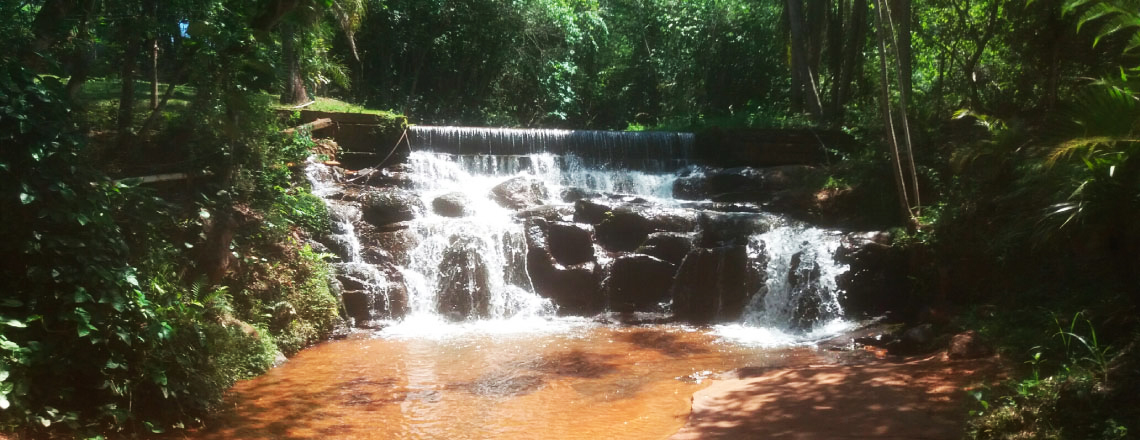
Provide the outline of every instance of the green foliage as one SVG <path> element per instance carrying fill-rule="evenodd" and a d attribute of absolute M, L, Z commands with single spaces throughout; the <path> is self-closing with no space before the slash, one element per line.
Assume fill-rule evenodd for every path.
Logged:
<path fill-rule="evenodd" d="M 281 250 L 263 250 L 251 245 L 240 244 L 237 251 L 244 267 L 240 274 L 229 282 L 235 292 L 234 303 L 236 315 L 267 329 L 283 352 L 290 356 L 308 345 L 327 339 L 341 320 L 339 316 L 340 301 L 330 288 L 331 270 L 325 260 L 329 255 L 316 253 L 308 246 L 293 246 L 270 259 L 265 256 L 269 251 L 276 252 Z"/>
<path fill-rule="evenodd" d="M 1068 323 L 1054 316 L 1055 333 L 1045 343 L 1032 348 L 1030 357 L 1025 363 L 1030 371 L 1023 379 L 1011 380 L 1000 388 L 972 393 L 980 408 L 971 411 L 972 418 L 969 423 L 968 438 L 976 439 L 1047 438 L 1094 438 L 1117 439 L 1129 438 L 1129 428 L 1136 429 L 1128 409 L 1116 407 L 1114 394 L 1107 369 L 1109 348 L 1100 346 L 1091 320 L 1078 313 Z M 1085 357 L 1079 348 L 1074 346 L 1077 341 L 1091 354 Z M 1086 333 L 1079 327 L 1088 327 Z"/>
<path fill-rule="evenodd" d="M 9 429 L 21 426 L 31 434 L 61 425 L 80 434 L 145 429 L 155 431 L 194 423 L 218 401 L 223 390 L 239 377 L 258 370 L 254 362 L 220 371 L 216 359 L 251 356 L 255 348 L 235 336 L 214 340 L 209 336 L 227 333 L 216 320 L 224 310 L 224 291 L 178 285 L 172 272 L 162 267 L 131 267 L 129 243 L 136 240 L 118 222 L 143 225 L 156 221 L 149 211 L 122 211 L 116 208 L 130 205 L 135 189 L 106 179 L 82 160 L 82 140 L 68 124 L 68 109 L 57 80 L 36 77 L 17 64 L 4 62 L 1 80 L 0 169 L 4 169 L 0 212 L 5 228 L 1 252 L 8 255 L 0 273 L 7 290 L 0 308 L 0 392 L 0 426 Z M 162 257 L 147 258 L 143 262 L 162 261 Z M 146 252 L 163 253 L 162 246 Z"/>

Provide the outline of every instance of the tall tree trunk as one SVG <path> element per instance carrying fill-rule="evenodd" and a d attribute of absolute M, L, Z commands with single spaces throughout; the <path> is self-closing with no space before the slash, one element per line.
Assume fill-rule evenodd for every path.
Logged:
<path fill-rule="evenodd" d="M 69 69 L 70 76 L 65 88 L 68 98 L 73 101 L 78 97 L 78 93 L 88 78 L 91 66 L 95 57 L 95 50 L 90 31 L 90 19 L 95 7 L 95 0 L 85 0 L 82 5 L 82 16 L 78 25 L 76 42 L 74 50 L 71 56 L 71 65 Z"/>
<path fill-rule="evenodd" d="M 875 0 L 876 4 L 875 22 L 876 22 L 880 70 L 880 109 L 884 124 L 885 132 L 892 159 L 892 172 L 895 182 L 902 214 L 908 225 L 913 225 L 912 219 L 913 217 L 907 192 L 907 185 L 903 173 L 898 145 L 894 127 L 890 101 L 890 82 L 887 62 L 886 37 L 889 31 L 884 24 L 884 0 Z"/>
<path fill-rule="evenodd" d="M 900 82 L 899 83 L 900 97 L 904 106 L 909 105 L 908 98 L 913 92 L 913 64 L 911 24 L 913 19 L 912 14 L 912 5 L 911 0 L 895 0 L 895 5 L 886 11 L 893 24 L 892 29 L 897 25 L 896 49 L 898 57 Z"/>
<path fill-rule="evenodd" d="M 906 31 L 899 30 L 896 34 L 895 21 L 890 8 L 886 8 L 883 13 L 887 21 L 898 65 L 897 73 L 899 88 L 900 121 L 903 133 L 903 143 L 907 169 L 910 178 L 908 183 L 912 186 L 908 190 L 913 209 L 917 212 L 921 209 L 921 204 L 917 178 L 917 174 L 913 156 L 913 145 L 909 121 L 908 103 L 911 90 L 911 74 L 907 60 L 910 56 L 909 24 Z M 902 46 L 901 40 L 904 33 L 906 34 L 906 46 Z M 900 0 L 900 3 L 906 3 L 909 10 L 909 0 Z"/>
<path fill-rule="evenodd" d="M 787 9 L 791 34 L 791 50 L 793 70 L 793 78 L 798 77 L 802 88 L 809 112 L 818 117 L 822 115 L 822 107 L 819 96 L 818 89 L 814 80 L 814 75 L 810 67 L 806 44 L 803 13 L 801 0 L 787 0 Z"/>
<path fill-rule="evenodd" d="M 126 146 L 131 136 L 135 99 L 135 90 L 134 85 L 137 66 L 137 53 L 139 49 L 139 40 L 134 33 L 134 28 L 137 24 L 135 20 L 125 19 L 121 22 L 119 32 L 121 41 L 125 41 L 126 45 L 121 62 L 120 71 L 121 84 L 120 93 L 120 99 L 117 119 L 118 143 L 120 147 Z"/>
<path fill-rule="evenodd" d="M 836 80 L 833 84 L 832 104 L 833 110 L 837 123 L 841 123 L 844 119 L 844 109 L 851 94 L 850 90 L 859 64 L 862 62 L 862 56 L 866 37 L 868 4 L 870 0 L 852 0 L 851 10 L 848 28 L 844 38 L 845 42 L 843 53 L 843 59 L 840 71 Z"/>
<path fill-rule="evenodd" d="M 151 39 L 149 43 L 151 47 L 151 94 L 150 109 L 152 110 L 157 109 L 159 101 L 159 74 L 158 70 L 159 50 L 157 39 Z"/>
<path fill-rule="evenodd" d="M 296 45 L 294 39 L 296 35 L 295 25 L 287 24 L 282 26 L 282 48 L 287 72 L 285 86 L 283 93 L 280 100 L 284 104 L 298 105 L 309 102 L 310 99 L 305 89 L 304 79 L 300 67 L 300 62 Z"/>

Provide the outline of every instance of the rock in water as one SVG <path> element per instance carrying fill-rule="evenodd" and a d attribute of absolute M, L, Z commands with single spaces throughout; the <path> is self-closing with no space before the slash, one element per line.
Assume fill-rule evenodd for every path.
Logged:
<path fill-rule="evenodd" d="M 660 259 L 646 255 L 633 254 L 619 257 L 610 266 L 607 277 L 603 283 L 603 289 L 609 300 L 611 309 L 620 312 L 646 311 L 667 300 L 676 270 L 676 266 Z"/>
<path fill-rule="evenodd" d="M 526 219 L 527 262 L 526 267 L 536 293 L 557 305 L 559 314 L 581 316 L 601 312 L 605 305 L 604 297 L 600 294 L 600 276 L 597 264 L 590 262 L 569 266 L 564 266 L 557 263 L 547 244 L 546 230 L 548 226 L 545 220 L 538 218 Z"/>
<path fill-rule="evenodd" d="M 446 217 L 463 217 L 471 214 L 468 206 L 470 202 L 464 194 L 459 192 L 455 192 L 442 195 L 436 198 L 432 202 L 433 211 L 438 215 Z"/>
<path fill-rule="evenodd" d="M 693 239 L 692 234 L 688 233 L 660 232 L 650 234 L 641 246 L 637 249 L 637 253 L 649 255 L 658 258 L 676 265 L 680 265 L 685 257 L 693 247 L 692 243 Z"/>
<path fill-rule="evenodd" d="M 412 192 L 396 188 L 390 188 L 385 190 L 369 192 L 361 195 L 359 202 L 361 206 L 362 219 L 370 224 L 380 227 L 417 218 L 425 211 L 422 201 Z"/>
<path fill-rule="evenodd" d="M 449 245 L 439 266 L 440 279 L 438 289 L 437 312 L 453 321 L 460 321 L 472 318 L 485 318 L 489 316 L 491 289 L 489 282 L 490 274 L 486 263 L 480 251 L 476 238 L 467 236 L 453 236 Z"/>
<path fill-rule="evenodd" d="M 570 266 L 594 260 L 593 233 L 589 227 L 573 223 L 563 222 L 549 222 L 547 229 L 547 243 L 551 254 L 559 264 Z"/>
<path fill-rule="evenodd" d="M 739 319 L 749 299 L 748 258 L 746 246 L 728 246 L 709 249 L 697 248 L 688 253 L 677 272 L 676 279 L 672 292 L 674 313 L 679 319 L 696 324 L 702 324 Z"/>
<path fill-rule="evenodd" d="M 520 210 L 545 204 L 544 200 L 549 197 L 544 183 L 538 179 L 526 176 L 520 176 L 507 180 L 491 189 L 492 197 L 499 205 L 509 209 Z"/>

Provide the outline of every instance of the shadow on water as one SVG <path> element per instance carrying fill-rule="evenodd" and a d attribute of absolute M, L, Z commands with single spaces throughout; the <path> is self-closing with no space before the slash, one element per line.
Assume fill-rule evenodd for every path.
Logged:
<path fill-rule="evenodd" d="M 708 353 L 709 351 L 705 344 L 682 340 L 678 333 L 657 329 L 645 328 L 619 334 L 618 339 L 644 349 L 654 350 L 670 357 L 676 358 L 691 355 Z"/>
<path fill-rule="evenodd" d="M 385 406 L 398 404 L 407 400 L 408 395 L 394 378 L 373 379 L 359 377 L 354 379 L 331 384 L 316 391 L 309 391 L 287 378 L 277 381 L 265 381 L 242 391 L 236 391 L 227 397 L 227 402 L 240 402 L 221 410 L 202 433 L 207 437 L 254 439 L 268 438 L 285 440 L 310 439 L 312 435 L 295 433 L 295 429 L 311 426 L 316 421 L 340 418 L 346 412 L 375 411 Z M 340 423 L 318 430 L 322 436 L 343 436 L 351 433 L 356 427 L 350 424 Z M 277 397 L 266 403 L 256 397 L 276 393 Z M 288 390 L 284 395 L 280 395 L 283 389 Z"/>

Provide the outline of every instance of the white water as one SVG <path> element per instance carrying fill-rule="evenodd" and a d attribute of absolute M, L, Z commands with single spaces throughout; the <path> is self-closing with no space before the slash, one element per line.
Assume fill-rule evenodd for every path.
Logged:
<path fill-rule="evenodd" d="M 454 154 L 415 150 L 409 159 L 413 188 L 428 209 L 424 215 L 410 222 L 409 231 L 418 238 L 404 265 L 397 267 L 408 289 L 408 316 L 390 321 L 381 334 L 394 337 L 417 336 L 437 338 L 475 332 L 491 334 L 560 331 L 588 324 L 581 318 L 554 318 L 554 305 L 534 292 L 525 269 L 527 251 L 522 226 L 509 210 L 501 207 L 488 196 L 494 186 L 512 177 L 529 176 L 541 181 L 548 191 L 547 203 L 561 204 L 560 192 L 571 187 L 601 193 L 635 195 L 663 205 L 677 205 L 671 195 L 675 172 L 689 154 L 691 139 L 683 138 L 660 153 L 676 152 L 682 160 L 642 161 L 644 171 L 617 169 L 598 160 L 549 153 L 580 141 L 568 132 L 545 130 L 540 133 L 435 127 L 421 128 L 419 140 L 431 139 L 440 144 L 469 136 L 498 139 L 498 150 L 526 154 Z M 766 284 L 755 292 L 740 323 L 714 326 L 713 331 L 724 339 L 757 346 L 778 346 L 814 341 L 850 327 L 844 319 L 834 278 L 848 269 L 831 259 L 841 238 L 838 233 L 771 216 L 772 230 L 751 237 L 748 251 L 756 266 L 764 267 Z M 360 260 L 361 247 L 352 224 L 360 220 L 360 211 L 350 204 L 331 199 L 341 178 L 320 164 L 311 164 L 307 170 L 316 195 L 326 199 L 334 224 L 332 240 L 348 252 L 347 261 L 336 264 L 339 273 L 363 282 L 378 301 L 388 301 L 388 282 L 379 269 Z M 469 311 L 480 318 L 451 323 L 437 312 L 444 270 L 465 271 L 464 280 L 485 279 L 488 306 L 485 314 Z M 458 219 L 433 214 L 431 206 L 436 196 L 460 192 L 467 200 L 468 215 Z M 619 150 L 627 139 L 593 131 L 589 135 L 603 140 L 594 150 L 607 150 L 610 157 L 631 157 Z M 461 267 L 446 267 L 447 255 L 460 251 L 468 255 Z M 477 141 L 453 146 L 458 152 L 475 153 Z M 512 136 L 535 137 L 529 145 Z M 639 145 L 646 157 L 658 153 Z M 604 265 L 609 257 L 598 253 L 598 261 Z"/>

